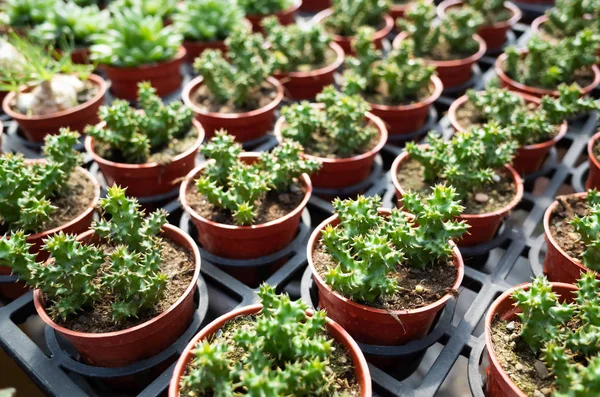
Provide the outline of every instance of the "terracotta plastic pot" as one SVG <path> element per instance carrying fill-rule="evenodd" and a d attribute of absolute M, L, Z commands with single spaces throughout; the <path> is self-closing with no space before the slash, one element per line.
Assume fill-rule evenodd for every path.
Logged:
<path fill-rule="evenodd" d="M 204 169 L 205 164 L 189 172 L 180 187 L 180 200 L 183 207 L 189 214 L 198 232 L 198 239 L 203 248 L 212 254 L 227 258 L 238 259 L 251 259 L 275 253 L 290 243 L 296 235 L 303 211 L 310 198 L 312 191 L 311 179 L 304 173 L 301 178 L 301 183 L 305 190 L 305 196 L 299 206 L 282 218 L 262 224 L 250 226 L 237 226 L 214 222 L 202 216 L 192 209 L 188 203 L 186 195 L 189 189 L 195 189 L 195 182 Z M 250 163 L 257 161 L 259 157 L 259 153 L 247 152 L 241 154 L 240 158 L 244 161 Z"/>
<path fill-rule="evenodd" d="M 46 135 L 54 135 L 58 134 L 61 127 L 69 128 L 74 131 L 83 132 L 86 125 L 99 123 L 97 112 L 100 106 L 104 103 L 104 99 L 107 88 L 106 82 L 99 76 L 91 74 L 88 79 L 99 88 L 97 93 L 91 100 L 70 109 L 47 115 L 39 116 L 30 116 L 14 111 L 11 105 L 14 101 L 16 96 L 15 92 L 8 93 L 2 102 L 2 107 L 5 113 L 15 120 L 16 120 L 20 128 L 27 139 L 34 142 L 43 142 Z M 31 90 L 30 88 L 23 91 L 27 92 Z"/>
<path fill-rule="evenodd" d="M 598 139 L 600 139 L 600 131 L 589 140 L 588 145 L 588 150 L 589 168 L 588 177 L 586 181 L 586 188 L 587 190 L 595 188 L 597 189 L 600 188 L 600 163 L 596 157 L 594 153 L 594 148 L 598 142 Z"/>
<path fill-rule="evenodd" d="M 318 188 L 337 189 L 355 185 L 368 178 L 372 171 L 372 167 L 376 157 L 387 141 L 387 130 L 382 120 L 370 113 L 365 113 L 366 119 L 377 127 L 380 135 L 380 139 L 376 146 L 367 152 L 354 157 L 337 159 L 318 157 L 303 153 L 303 157 L 316 160 L 321 162 L 321 169 L 310 177 L 314 186 Z M 285 121 L 284 117 L 280 117 L 275 126 L 274 134 L 279 142 L 283 141 L 281 130 Z M 313 106 L 324 106 L 319 104 L 313 104 Z"/>
<path fill-rule="evenodd" d="M 195 166 L 195 159 L 204 138 L 204 130 L 198 121 L 194 119 L 193 124 L 198 136 L 194 144 L 184 152 L 176 156 L 168 164 L 160 164 L 156 162 L 141 164 L 134 164 L 118 163 L 105 159 L 96 153 L 94 147 L 94 140 L 91 136 L 86 137 L 85 144 L 86 150 L 100 167 L 108 186 L 117 185 L 126 188 L 128 196 L 137 197 L 154 196 L 170 192 L 178 187 L 182 180 Z"/>
<path fill-rule="evenodd" d="M 262 308 L 261 303 L 237 309 L 221 316 L 209 324 L 200 331 L 187 346 L 178 361 L 175 368 L 174 373 L 169 386 L 169 397 L 180 397 L 180 392 L 179 387 L 181 378 L 185 373 L 188 366 L 191 362 L 193 357 L 192 351 L 195 347 L 197 343 L 210 337 L 220 330 L 225 324 L 239 316 L 247 316 L 258 313 Z M 327 320 L 327 331 L 334 340 L 344 346 L 350 355 L 354 369 L 355 374 L 359 384 L 361 397 L 372 397 L 372 386 L 369 368 L 367 363 L 359 347 L 346 331 L 341 326 L 330 319 Z M 310 310 L 308 313 L 313 314 Z"/>
<path fill-rule="evenodd" d="M 462 214 L 458 218 L 470 225 L 468 232 L 456 243 L 461 247 L 466 247 L 481 244 L 491 240 L 495 236 L 503 221 L 514 207 L 521 201 L 524 191 L 523 182 L 521 178 L 512 166 L 506 165 L 503 171 L 511 176 L 514 183 L 516 192 L 515 196 L 511 202 L 503 208 L 490 213 L 480 214 Z M 399 203 L 406 191 L 401 186 L 397 176 L 401 168 L 402 164 L 410 159 L 408 152 L 402 152 L 395 160 L 392 166 L 391 171 L 392 181 L 396 190 L 396 196 Z"/>
<path fill-rule="evenodd" d="M 184 47 L 180 47 L 177 53 L 173 59 L 168 61 L 135 67 L 118 67 L 107 65 L 102 65 L 111 82 L 111 92 L 115 97 L 128 100 L 136 100 L 138 90 L 137 83 L 144 81 L 148 81 L 156 90 L 159 96 L 164 97 L 176 91 L 181 86 L 182 80 L 180 69 L 181 64 L 186 55 L 186 51 Z"/>
<path fill-rule="evenodd" d="M 384 26 L 374 32 L 373 41 L 377 48 L 381 49 L 383 45 L 382 40 L 389 35 L 394 27 L 394 19 L 390 16 L 386 14 L 384 16 Z M 344 51 L 347 55 L 353 54 L 352 43 L 354 39 L 354 36 L 343 36 L 336 34 L 332 34 L 333 39 L 337 44 L 341 46 Z M 324 23 L 324 20 L 333 14 L 333 8 L 329 8 L 322 11 L 313 17 L 313 23 Z"/>
<path fill-rule="evenodd" d="M 553 139 L 537 144 L 523 146 L 518 149 L 513 161 L 512 165 L 519 174 L 529 174 L 539 170 L 550 150 L 566 135 L 568 128 L 566 120 L 560 127 L 559 131 Z M 464 132 L 465 128 L 458 123 L 457 116 L 457 110 L 468 101 L 468 97 L 465 95 L 460 97 L 452 103 L 449 109 L 448 114 L 449 119 L 454 129 L 459 132 Z M 517 93 L 528 103 L 540 104 L 539 98 L 518 92 Z"/>
<path fill-rule="evenodd" d="M 310 12 L 318 12 L 326 9 L 330 7 L 331 7 L 331 0 L 302 0 L 302 5 L 301 3 L 300 9 L 301 11 Z"/>
<path fill-rule="evenodd" d="M 520 92 L 541 98 L 546 95 L 557 97 L 559 96 L 559 91 L 555 90 L 533 87 L 520 83 L 507 76 L 503 69 L 506 58 L 506 54 L 504 53 L 497 58 L 495 65 L 495 71 L 499 78 L 502 87 L 507 88 L 512 91 Z M 589 94 L 592 90 L 600 84 L 600 70 L 597 65 L 592 65 L 590 69 L 591 69 L 594 75 L 594 79 L 589 85 L 582 87 L 581 92 L 582 96 Z M 521 56 L 523 59 L 527 54 L 527 50 L 521 50 Z"/>
<path fill-rule="evenodd" d="M 74 49 L 71 54 L 71 59 L 74 64 L 87 64 L 91 63 L 90 61 L 90 57 L 91 53 L 90 49 L 86 47 L 81 47 Z"/>
<path fill-rule="evenodd" d="M 198 106 L 191 98 L 197 90 L 203 83 L 203 77 L 199 76 L 188 83 L 184 88 L 182 94 L 182 98 L 185 104 L 194 111 L 196 118 L 204 127 L 207 139 L 213 138 L 215 131 L 222 129 L 227 130 L 229 134 L 234 136 L 238 142 L 244 142 L 256 139 L 263 136 L 271 130 L 274 120 L 274 115 L 275 111 L 283 99 L 284 94 L 283 87 L 276 79 L 269 77 L 267 81 L 277 89 L 277 95 L 268 105 L 258 109 L 247 112 L 239 113 L 222 113 L 210 112 Z"/>
<path fill-rule="evenodd" d="M 156 317 L 137 326 L 120 331 L 105 333 L 85 333 L 73 331 L 58 325 L 46 313 L 44 300 L 40 290 L 34 290 L 34 303 L 37 312 L 44 322 L 69 341 L 78 352 L 86 363 L 96 366 L 105 367 L 119 367 L 128 365 L 145 358 L 149 358 L 157 354 L 174 343 L 188 327 L 194 312 L 194 294 L 199 273 L 201 261 L 199 251 L 193 240 L 179 229 L 168 224 L 163 226 L 162 235 L 184 248 L 193 256 L 195 264 L 195 271 L 191 282 L 181 297 L 168 309 Z M 78 240 L 88 243 L 97 242 L 98 238 L 94 236 L 94 232 L 91 230 L 79 236 Z"/>
<path fill-rule="evenodd" d="M 336 54 L 336 58 L 334 62 L 322 68 L 305 72 L 301 71 L 291 72 L 275 72 L 274 76 L 283 85 L 286 95 L 289 99 L 296 100 L 311 99 L 321 92 L 325 86 L 330 85 L 335 83 L 334 78 L 335 73 L 344 62 L 345 54 L 343 49 L 335 42 L 331 42 L 330 47 Z"/>
<path fill-rule="evenodd" d="M 559 205 L 558 201 L 554 201 L 548 208 L 545 213 L 543 222 L 544 228 L 546 246 L 546 255 L 544 261 L 544 273 L 547 277 L 549 281 L 556 282 L 562 282 L 572 284 L 576 282 L 579 278 L 581 273 L 589 270 L 580 262 L 574 258 L 570 257 L 558 244 L 551 232 L 550 227 L 551 217 Z M 572 194 L 576 197 L 585 200 L 587 192 Z"/>
<path fill-rule="evenodd" d="M 515 302 L 511 296 L 516 290 L 525 287 L 527 290 L 531 285 L 529 282 L 512 288 L 508 290 L 495 300 L 486 315 L 486 322 L 485 333 L 486 347 L 489 364 L 486 370 L 487 377 L 486 386 L 486 397 L 527 397 L 527 395 L 516 386 L 502 367 L 494 350 L 494 346 L 492 340 L 492 325 L 495 319 L 510 321 L 517 319 L 517 315 L 520 311 L 514 306 Z M 560 302 L 571 302 L 574 298 L 573 293 L 578 289 L 573 285 L 558 283 L 552 283 L 552 290 L 560 296 Z"/>
<path fill-rule="evenodd" d="M 507 32 L 521 19 L 522 15 L 521 10 L 511 2 L 507 1 L 503 3 L 505 8 L 512 13 L 511 17 L 505 21 L 499 22 L 489 25 L 481 26 L 476 33 L 485 41 L 488 51 L 498 50 L 505 44 Z M 462 0 L 444 0 L 437 7 L 438 16 L 442 19 L 446 16 L 446 9 L 460 7 L 464 4 Z"/>
<path fill-rule="evenodd" d="M 487 49 L 485 41 L 478 35 L 474 33 L 473 37 L 479 44 L 479 48 L 476 53 L 466 58 L 455 60 L 438 61 L 434 60 L 424 59 L 425 62 L 435 67 L 438 75 L 442 82 L 445 89 L 461 86 L 469 82 L 472 76 L 472 70 L 473 66 L 486 53 Z M 401 41 L 408 37 L 407 32 L 402 32 L 393 40 L 393 47 L 398 48 Z"/>
<path fill-rule="evenodd" d="M 410 133 L 416 131 L 424 125 L 428 118 L 431 105 L 439 98 L 444 88 L 440 79 L 435 75 L 431 77 L 431 85 L 433 85 L 433 92 L 429 97 L 422 101 L 408 105 L 392 106 L 370 103 L 371 113 L 383 120 L 390 135 L 398 135 Z"/>
<path fill-rule="evenodd" d="M 82 168 L 78 168 L 79 171 L 84 173 L 88 179 L 94 186 L 94 199 L 85 210 L 75 218 L 68 222 L 58 227 L 48 230 L 30 235 L 27 239 L 27 243 L 32 244 L 30 252 L 36 255 L 36 260 L 41 263 L 48 258 L 49 254 L 47 251 L 43 250 L 44 240 L 52 236 L 61 232 L 68 234 L 81 234 L 88 230 L 93 220 L 93 215 L 100 198 L 100 186 L 89 172 Z M 0 284 L 0 295 L 10 300 L 15 299 L 20 296 L 28 290 L 22 282 L 18 282 L 11 284 Z M 11 267 L 0 266 L 0 275 L 11 275 Z M 8 238 L 8 236 L 1 237 L 0 238 Z"/>
<path fill-rule="evenodd" d="M 289 8 L 285 10 L 277 12 L 273 14 L 263 15 L 246 15 L 246 18 L 251 22 L 254 32 L 263 32 L 263 29 L 261 25 L 262 21 L 266 18 L 273 15 L 277 17 L 281 25 L 289 25 L 295 23 L 295 15 L 297 11 L 301 6 L 302 0 L 296 0 L 294 4 Z"/>
<path fill-rule="evenodd" d="M 389 12 L 389 15 L 395 20 L 399 18 L 403 18 L 405 14 L 409 7 L 415 3 L 415 1 L 411 0 L 409 0 L 402 4 L 396 4 L 392 1 Z M 432 4 L 434 0 L 426 0 L 424 4 Z"/>
<path fill-rule="evenodd" d="M 443 309 L 448 300 L 454 295 L 450 292 L 436 302 L 420 308 L 407 310 L 384 310 L 370 307 L 351 301 L 329 287 L 324 281 L 316 270 L 313 259 L 313 253 L 324 229 L 328 225 L 337 226 L 340 221 L 337 215 L 333 215 L 320 224 L 312 234 L 308 243 L 307 252 L 308 263 L 311 269 L 319 294 L 319 307 L 327 311 L 328 315 L 345 329 L 354 338 L 360 342 L 379 345 L 401 345 L 413 340 L 421 339 L 428 333 L 439 311 Z M 457 273 L 452 290 L 457 291 L 462 281 L 464 273 L 464 266 L 462 257 L 458 249 L 454 245 L 454 263 Z M 379 209 L 380 214 L 390 215 L 390 209 Z"/>

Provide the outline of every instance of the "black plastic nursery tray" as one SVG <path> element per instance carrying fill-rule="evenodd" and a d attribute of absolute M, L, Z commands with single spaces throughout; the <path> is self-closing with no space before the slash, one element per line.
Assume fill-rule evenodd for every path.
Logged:
<path fill-rule="evenodd" d="M 465 276 L 457 297 L 451 300 L 439 316 L 429 335 L 422 340 L 397 347 L 360 345 L 365 353 L 385 357 L 391 364 L 382 369 L 369 363 L 376 396 L 439 397 L 483 396 L 485 359 L 482 338 L 485 313 L 494 299 L 511 286 L 528 281 L 535 274 L 540 274 L 544 248 L 541 224 L 544 211 L 557 195 L 582 190 L 587 170 L 586 144 L 588 139 L 597 129 L 597 114 L 590 114 L 569 123 L 569 132 L 551 153 L 540 171 L 525 178 L 525 194 L 522 201 L 505 222 L 495 239 L 485 245 L 462 250 L 465 261 Z M 23 369 L 44 392 L 51 396 L 164 396 L 172 373 L 173 364 L 142 391 L 128 394 L 115 391 L 103 379 L 134 374 L 143 378 L 147 369 L 159 363 L 169 362 L 179 355 L 191 337 L 207 322 L 233 309 L 257 301 L 255 291 L 223 271 L 237 271 L 251 265 L 266 269 L 273 262 L 283 262 L 281 267 L 266 278 L 266 282 L 312 305 L 316 305 L 317 297 L 310 272 L 306 267 L 306 244 L 312 229 L 333 211 L 328 201 L 315 195 L 303 215 L 303 221 L 296 238 L 288 247 L 275 254 L 250 261 L 232 261 L 202 252 L 201 276 L 196 296 L 197 308 L 193 322 L 178 342 L 157 356 L 124 368 L 98 368 L 83 364 L 67 343 L 37 319 L 30 292 L 0 309 L 0 345 Z M 390 181 L 389 169 L 392 161 L 403 149 L 401 140 L 391 140 L 376 160 L 371 177 L 364 183 L 341 192 L 319 191 L 322 196 L 366 194 L 382 196 L 386 208 L 395 206 L 395 193 Z M 442 96 L 432 113 L 427 127 L 410 135 L 409 139 L 420 139 L 430 127 L 447 136 L 452 134 L 448 121 L 443 114 L 452 100 L 463 93 Z M 146 200 L 147 204 L 164 206 L 171 214 L 169 221 L 195 236 L 195 229 L 174 198 L 170 196 Z M 489 55 L 478 67 L 486 73 L 478 74 L 472 85 L 481 89 L 493 76 L 493 56 Z M 36 156 L 18 147 L 14 132 L 4 135 L 4 150 L 22 152 L 29 157 Z M 269 150 L 277 143 L 271 136 L 251 144 L 246 149 Z M 522 44 L 529 35 L 520 24 L 513 35 Z M 14 281 L 12 277 L 0 276 L 0 283 Z M 101 178 L 95 165 L 88 164 L 94 174 Z"/>

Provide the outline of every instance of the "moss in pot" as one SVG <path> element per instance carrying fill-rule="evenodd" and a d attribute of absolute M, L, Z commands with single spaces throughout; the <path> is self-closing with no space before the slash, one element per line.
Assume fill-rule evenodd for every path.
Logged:
<path fill-rule="evenodd" d="M 44 22 L 54 6 L 55 6 L 56 0 L 7 0 L 0 5 L 0 10 L 1 14 L 0 18 L 0 22 L 18 30 L 30 28 L 40 24 Z"/>

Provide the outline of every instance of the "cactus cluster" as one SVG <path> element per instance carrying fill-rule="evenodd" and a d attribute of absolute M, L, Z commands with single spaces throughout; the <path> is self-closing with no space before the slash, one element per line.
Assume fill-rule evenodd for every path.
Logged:
<path fill-rule="evenodd" d="M 326 60 L 326 51 L 329 47 L 331 41 L 331 37 L 325 33 L 324 29 L 319 25 L 302 26 L 295 24 L 284 26 L 279 23 L 277 18 L 273 16 L 263 19 L 262 24 L 268 41 L 274 54 L 275 70 L 283 72 L 289 72 L 298 71 L 299 67 L 304 66 L 318 66 L 323 64 Z"/>
<path fill-rule="evenodd" d="M 264 15 L 276 13 L 285 10 L 289 8 L 294 4 L 294 0 L 238 0 L 238 4 L 244 11 L 246 15 Z"/>
<path fill-rule="evenodd" d="M 408 10 L 406 14 L 406 19 L 397 19 L 397 25 L 400 30 L 408 32 L 410 40 L 414 43 L 414 52 L 416 56 L 429 58 L 438 57 L 442 55 L 438 50 L 442 48 L 447 52 L 446 56 L 466 56 L 474 54 L 479 49 L 479 43 L 472 38 L 484 21 L 480 13 L 469 7 L 462 7 L 456 10 L 452 9 L 448 10 L 444 19 L 438 24 L 436 20 L 436 9 L 434 5 L 421 0 Z"/>
<path fill-rule="evenodd" d="M 88 245 L 76 240 L 76 236 L 59 233 L 45 240 L 44 249 L 50 253 L 50 259 L 45 263 L 37 263 L 34 255 L 29 253 L 30 244 L 26 242 L 27 235 L 20 231 L 12 232 L 9 238 L 0 239 L 0 265 L 11 267 L 13 272 L 30 286 L 41 290 L 50 301 L 48 307 L 51 315 L 62 320 L 86 308 L 90 307 L 107 295 L 114 296 L 111 306 L 111 316 L 116 323 L 131 317 L 136 317 L 141 310 L 152 308 L 161 298 L 168 278 L 160 272 L 162 242 L 158 235 L 168 216 L 164 211 L 158 211 L 145 218 L 143 211 L 135 200 L 126 197 L 124 189 L 114 186 L 108 189 L 107 197 L 99 201 L 103 212 L 101 219 L 92 226 L 96 234 L 114 249 L 108 254 L 102 246 Z"/>
<path fill-rule="evenodd" d="M 557 38 L 572 37 L 585 29 L 589 28 L 594 29 L 596 33 L 600 33 L 600 24 L 598 20 L 600 13 L 600 6 L 596 1 L 582 0 L 556 0 L 555 5 L 546 12 L 547 21 L 540 27 L 546 32 Z"/>
<path fill-rule="evenodd" d="M 600 35 L 596 34 L 591 30 L 585 29 L 573 37 L 567 37 L 555 43 L 549 42 L 538 36 L 532 37 L 527 44 L 527 53 L 524 58 L 514 46 L 508 47 L 505 52 L 507 57 L 504 67 L 505 72 L 511 79 L 529 86 L 554 89 L 562 83 L 571 83 L 576 81 L 577 74 L 583 69 L 591 67 L 598 61 L 596 51 L 600 46 Z"/>
<path fill-rule="evenodd" d="M 338 35 L 343 36 L 354 36 L 360 27 L 365 26 L 369 26 L 375 28 L 381 28 L 384 18 L 390 7 L 390 0 L 332 0 L 332 14 L 324 21 L 326 28 Z"/>
<path fill-rule="evenodd" d="M 87 125 L 85 132 L 100 143 L 108 146 L 107 157 L 114 158 L 127 163 L 145 163 L 150 155 L 167 147 L 175 139 L 180 139 L 188 134 L 192 127 L 193 111 L 176 100 L 165 106 L 160 98 L 156 94 L 156 90 L 147 82 L 138 83 L 138 102 L 141 112 L 131 107 L 127 101 L 121 100 L 116 100 L 109 106 L 102 106 L 99 111 L 99 118 L 107 124 L 103 125 Z"/>
<path fill-rule="evenodd" d="M 588 190 L 586 199 L 587 203 L 588 214 L 581 216 L 576 216 L 571 222 L 575 229 L 580 235 L 585 245 L 586 249 L 583 254 L 581 260 L 586 267 L 595 271 L 600 271 L 600 195 L 596 189 Z"/>
<path fill-rule="evenodd" d="M 390 296 L 399 291 L 399 281 L 397 277 L 397 267 L 403 264 L 417 268 L 424 268 L 448 261 L 454 254 L 449 240 L 462 237 L 468 227 L 464 221 L 459 222 L 454 219 L 465 209 L 456 201 L 456 194 L 453 188 L 436 184 L 431 195 L 422 199 L 417 193 L 408 192 L 403 196 L 402 203 L 406 212 L 400 209 L 393 209 L 388 217 L 379 214 L 378 210 L 382 202 L 378 196 L 370 197 L 359 196 L 356 200 L 334 200 L 333 205 L 340 222 L 337 226 L 328 225 L 322 232 L 322 242 L 326 252 L 330 254 L 336 266 L 330 266 L 324 276 L 325 281 L 333 289 L 354 300 L 370 303 L 382 296 Z"/>
<path fill-rule="evenodd" d="M 181 2 L 178 6 L 177 11 L 173 16 L 174 24 L 180 34 L 182 34 L 185 40 L 196 41 L 216 41 L 225 40 L 233 30 L 243 22 L 244 13 L 234 0 L 197 0 L 193 1 Z"/>
<path fill-rule="evenodd" d="M 381 51 L 376 49 L 372 41 L 374 30 L 369 27 L 359 28 L 353 47 L 356 55 L 352 57 L 346 57 L 346 64 L 347 70 L 344 74 L 343 92 L 353 95 L 361 93 L 373 94 L 381 91 L 385 98 L 386 103 L 397 104 L 403 104 L 420 99 L 424 92 L 430 84 L 432 76 L 435 72 L 435 67 L 426 65 L 421 59 L 414 58 L 413 43 L 409 41 L 402 41 L 399 47 L 391 51 L 385 60 Z"/>
<path fill-rule="evenodd" d="M 12 230 L 21 229 L 31 232 L 39 232 L 47 221 L 49 221 L 56 207 L 52 205 L 51 199 L 67 192 L 68 182 L 74 169 L 82 163 L 83 156 L 72 148 L 77 142 L 79 134 L 62 128 L 59 135 L 47 135 L 43 151 L 46 158 L 45 162 L 27 163 L 21 154 L 6 154 L 0 157 L 0 223 Z"/>
<path fill-rule="evenodd" d="M 196 183 L 198 193 L 206 197 L 212 205 L 230 213 L 236 224 L 241 226 L 254 224 L 256 218 L 260 200 L 265 198 L 266 193 L 270 191 L 284 192 L 289 189 L 296 179 L 304 173 L 311 174 L 318 170 L 320 164 L 314 160 L 303 160 L 300 155 L 302 148 L 298 143 L 288 141 L 277 147 L 271 152 L 262 152 L 258 161 L 251 164 L 246 163 L 239 159 L 242 149 L 240 144 L 234 142 L 234 138 L 223 131 L 218 131 L 213 139 L 201 147 L 201 152 L 210 159 Z"/>
<path fill-rule="evenodd" d="M 327 338 L 325 327 L 327 320 L 325 312 L 317 310 L 312 316 L 306 315 L 307 305 L 301 301 L 291 301 L 287 294 L 277 295 L 273 287 L 262 285 L 258 294 L 264 308 L 256 315 L 249 318 L 239 318 L 232 320 L 233 324 L 240 321 L 232 330 L 215 338 L 210 342 L 205 340 L 198 343 L 192 351 L 192 360 L 180 382 L 182 395 L 212 395 L 216 397 L 267 396 L 341 396 L 334 387 L 335 373 L 327 370 L 330 362 L 329 358 L 333 351 L 333 340 Z M 244 355 L 238 355 L 235 351 L 243 351 Z"/>
<path fill-rule="evenodd" d="M 504 6 L 504 0 L 466 0 L 465 5 L 479 12 L 483 16 L 484 20 L 484 25 L 491 25 L 498 22 L 502 22 L 508 20 L 512 15 L 511 11 L 507 10 Z"/>
<path fill-rule="evenodd" d="M 518 146 L 516 142 L 507 138 L 509 132 L 495 123 L 489 123 L 480 127 L 475 127 L 455 136 L 451 140 L 446 141 L 434 132 L 430 132 L 427 138 L 428 146 L 422 146 L 411 142 L 406 144 L 406 149 L 412 158 L 423 166 L 424 172 L 423 176 L 425 181 L 432 183 L 443 181 L 455 188 L 460 198 L 464 199 L 470 193 L 482 186 L 493 183 L 497 177 L 496 172 L 511 162 Z"/>
<path fill-rule="evenodd" d="M 568 397 L 577 397 L 597 395 L 600 393 L 600 385 L 598 381 L 598 372 L 600 368 L 600 309 L 599 282 L 596 278 L 596 273 L 590 271 L 582 274 L 577 283 L 577 290 L 572 303 L 560 303 L 558 295 L 552 291 L 552 286 L 543 275 L 535 278 L 527 289 L 519 289 L 513 293 L 512 297 L 515 301 L 515 305 L 521 310 L 519 316 L 522 326 L 520 336 L 536 354 L 540 355 L 554 377 L 554 387 L 553 396 Z"/>
<path fill-rule="evenodd" d="M 369 111 L 369 104 L 359 95 L 349 95 L 339 92 L 332 86 L 327 86 L 317 97 L 317 101 L 324 104 L 324 108 L 316 107 L 305 101 L 282 108 L 282 117 L 286 120 L 280 132 L 284 138 L 298 142 L 312 154 L 323 157 L 334 155 L 341 157 L 348 157 L 363 152 L 377 135 L 376 127 L 365 123 L 365 113 Z"/>

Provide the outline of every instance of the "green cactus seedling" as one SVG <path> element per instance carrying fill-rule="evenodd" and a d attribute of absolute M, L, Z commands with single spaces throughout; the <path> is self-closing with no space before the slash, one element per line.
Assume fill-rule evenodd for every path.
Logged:
<path fill-rule="evenodd" d="M 342 36 L 354 36 L 360 27 L 365 26 L 369 26 L 375 28 L 380 28 L 384 17 L 388 10 L 391 2 L 388 0 L 332 0 L 332 14 L 324 21 L 326 28 Z"/>
<path fill-rule="evenodd" d="M 596 271 L 600 271 L 600 195 L 596 189 L 588 191 L 587 198 L 587 205 L 589 213 L 584 216 L 578 216 L 573 219 L 571 223 L 575 229 L 581 236 L 586 248 L 582 258 L 583 264 L 588 268 Z"/>

